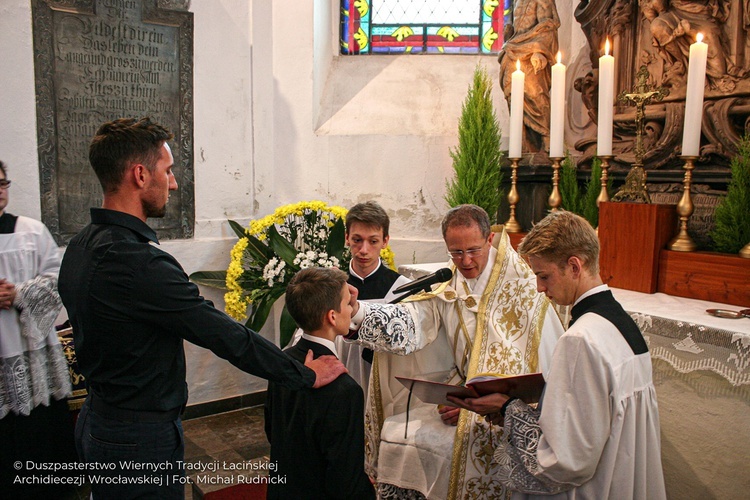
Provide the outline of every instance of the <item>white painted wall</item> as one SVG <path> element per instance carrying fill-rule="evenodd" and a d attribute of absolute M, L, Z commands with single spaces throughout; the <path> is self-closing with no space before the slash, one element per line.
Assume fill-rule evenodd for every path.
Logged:
<path fill-rule="evenodd" d="M 228 217 L 243 223 L 271 212 L 279 205 L 315 198 L 344 207 L 375 198 L 392 215 L 391 240 L 398 264 L 442 260 L 445 256 L 438 223 L 447 207 L 443 199 L 446 179 L 452 175 L 450 148 L 455 147 L 458 118 L 476 63 L 484 64 L 491 75 L 498 75 L 495 56 L 433 56 L 429 55 L 342 57 L 338 56 L 339 0 L 298 1 L 292 16 L 286 3 L 263 0 L 193 0 L 189 9 L 194 13 L 194 137 L 196 218 L 195 237 L 188 241 L 162 241 L 162 248 L 176 256 L 187 272 L 226 268 L 235 238 L 225 221 Z M 8 164 L 13 183 L 9 212 L 40 218 L 31 10 L 28 0 L 5 0 L 0 5 L 0 158 Z M 262 389 L 266 382 L 243 374 L 204 350 L 188 346 L 191 404 Z M 508 111 L 498 87 L 493 93 L 501 128 L 507 127 Z M 576 28 L 571 4 L 566 10 L 559 6 L 563 27 L 572 34 Z M 223 308 L 222 294 L 207 288 L 205 294 Z M 575 45 L 580 45 L 582 34 L 575 34 Z"/>

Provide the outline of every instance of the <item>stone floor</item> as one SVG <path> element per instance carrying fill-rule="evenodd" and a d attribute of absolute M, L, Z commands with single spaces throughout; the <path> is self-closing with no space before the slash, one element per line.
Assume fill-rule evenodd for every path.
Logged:
<path fill-rule="evenodd" d="M 183 421 L 185 444 L 185 455 L 186 471 L 190 484 L 186 485 L 186 500 L 199 500 L 206 494 L 230 486 L 242 483 L 253 483 L 253 477 L 268 475 L 267 465 L 270 447 L 264 432 L 263 405 Z M 89 498 L 91 488 L 86 485 L 65 498 L 65 500 L 84 500 Z"/>
<path fill-rule="evenodd" d="M 259 406 L 183 421 L 185 439 L 185 456 L 186 472 L 192 483 L 186 490 L 186 498 L 197 500 L 204 494 L 229 486 L 252 481 L 253 477 L 267 475 L 268 456 L 270 452 L 270 446 L 265 435 L 264 429 L 263 406 Z"/>

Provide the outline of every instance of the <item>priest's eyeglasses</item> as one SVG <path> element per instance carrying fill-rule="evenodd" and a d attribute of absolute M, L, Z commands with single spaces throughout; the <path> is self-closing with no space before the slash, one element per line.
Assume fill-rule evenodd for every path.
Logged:
<path fill-rule="evenodd" d="M 472 248 L 474 249 L 451 251 L 447 252 L 451 259 L 457 260 L 461 260 L 465 256 L 472 258 L 478 256 L 483 250 L 483 248 Z"/>
<path fill-rule="evenodd" d="M 10 187 L 11 183 L 11 181 L 7 180 L 0 180 L 0 189 L 7 189 Z"/>

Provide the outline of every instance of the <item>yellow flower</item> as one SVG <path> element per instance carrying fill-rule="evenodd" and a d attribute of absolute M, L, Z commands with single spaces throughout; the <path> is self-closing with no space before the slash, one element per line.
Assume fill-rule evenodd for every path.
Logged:
<path fill-rule="evenodd" d="M 380 251 L 380 256 L 386 266 L 391 269 L 395 271 L 397 270 L 396 265 L 395 267 L 394 253 L 389 245 L 388 245 Z"/>
<path fill-rule="evenodd" d="M 340 219 L 344 221 L 348 210 L 339 206 L 330 206 L 320 200 L 300 202 L 279 207 L 271 214 L 250 222 L 245 232 L 261 241 L 267 241 L 269 228 L 275 225 L 282 236 L 288 239 L 298 252 L 325 251 L 330 228 Z M 249 243 L 248 237 L 242 237 L 230 252 L 231 259 L 226 274 L 226 284 L 227 292 L 225 296 L 226 313 L 238 320 L 245 319 L 248 305 L 252 303 L 252 297 L 261 298 L 266 290 L 272 290 L 285 285 L 294 273 L 287 273 L 280 282 L 274 283 L 273 288 L 268 288 L 268 280 L 263 278 L 263 269 L 268 262 L 257 262 L 247 250 Z M 388 267 L 395 269 L 393 253 L 389 246 L 380 252 L 384 262 Z M 347 260 L 341 262 L 343 270 L 347 270 Z"/>

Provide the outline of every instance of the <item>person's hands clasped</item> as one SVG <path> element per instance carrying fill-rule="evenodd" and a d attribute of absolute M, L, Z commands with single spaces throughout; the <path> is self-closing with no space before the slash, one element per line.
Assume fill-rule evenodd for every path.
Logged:
<path fill-rule="evenodd" d="M 16 293 L 15 284 L 11 283 L 4 279 L 0 279 L 0 309 L 9 309 L 12 307 L 15 297 Z"/>
<path fill-rule="evenodd" d="M 484 416 L 488 422 L 498 425 L 502 425 L 503 419 L 500 413 L 503 406 L 509 399 L 508 395 L 497 393 L 493 393 L 477 398 L 469 398 L 463 399 L 448 395 L 447 398 L 458 407 L 466 409 Z"/>
<path fill-rule="evenodd" d="M 329 355 L 321 356 L 313 360 L 313 354 L 312 350 L 308 350 L 304 365 L 314 371 L 316 375 L 315 383 L 312 388 L 318 388 L 327 385 L 343 374 L 349 372 L 346 368 L 335 356 Z"/>

